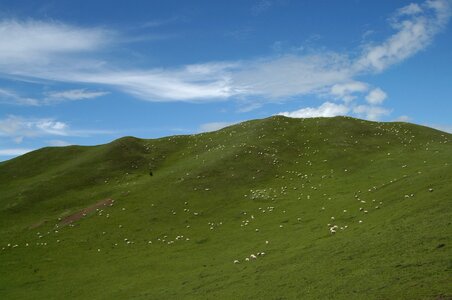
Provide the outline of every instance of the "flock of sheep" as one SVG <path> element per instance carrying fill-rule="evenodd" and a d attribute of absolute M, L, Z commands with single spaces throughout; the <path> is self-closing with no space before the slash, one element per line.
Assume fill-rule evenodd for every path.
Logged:
<path fill-rule="evenodd" d="M 261 147 L 243 142 L 230 146 L 234 148 L 243 148 L 242 152 L 234 155 L 232 159 L 242 159 L 248 155 L 255 155 L 265 163 L 269 163 L 278 172 L 274 174 L 275 183 L 286 183 L 278 187 L 259 187 L 259 182 L 243 196 L 246 201 L 252 201 L 256 203 L 271 203 L 273 204 L 259 207 L 255 213 L 241 212 L 244 217 L 239 224 L 242 230 L 246 230 L 254 220 L 273 213 L 277 210 L 285 214 L 284 208 L 278 203 L 280 199 L 293 199 L 310 201 L 317 200 L 325 205 L 320 208 L 319 213 L 324 214 L 331 211 L 326 203 L 334 201 L 331 195 L 319 195 L 321 188 L 327 184 L 326 180 L 335 176 L 346 176 L 353 171 L 348 167 L 339 171 L 332 168 L 325 174 L 317 174 L 316 164 L 327 164 L 328 160 L 316 161 L 316 156 L 322 151 L 318 149 L 313 149 L 309 139 L 298 145 L 286 135 L 282 122 L 278 121 L 274 129 L 280 136 L 280 140 L 286 138 L 286 147 L 291 147 L 299 152 L 295 160 L 289 163 L 298 170 L 287 170 L 282 174 L 278 171 L 284 163 L 284 157 L 279 155 L 283 152 L 277 147 L 267 146 Z M 372 199 L 368 200 L 363 197 L 364 193 L 357 191 L 354 195 L 359 207 L 357 212 L 354 204 L 348 208 L 341 209 L 340 217 L 330 216 L 327 225 L 328 233 L 333 235 L 350 227 L 353 223 L 347 223 L 341 217 L 352 213 L 359 216 L 354 221 L 358 224 L 362 224 L 367 214 L 383 207 L 383 201 Z M 428 151 L 429 143 L 425 145 L 415 144 L 415 136 L 407 130 L 395 125 L 390 127 L 377 124 L 373 136 L 382 136 L 386 133 L 394 134 L 405 147 L 410 147 L 415 150 L 421 147 Z M 202 147 L 202 139 L 206 134 L 196 135 L 192 146 L 197 149 L 204 148 L 206 152 L 215 151 L 225 158 L 222 153 L 228 146 L 222 145 L 206 145 Z M 190 237 L 180 234 L 170 239 L 167 234 L 157 238 L 153 241 L 169 245 L 182 241 L 189 242 Z M 241 259 L 232 259 L 233 263 L 249 262 L 265 256 L 266 252 L 261 250 L 250 254 Z M 55 229 L 44 234 L 37 232 L 37 246 L 47 246 L 48 241 L 40 241 L 52 234 L 59 235 L 58 223 Z M 179 182 L 189 179 L 204 180 L 204 176 L 200 175 L 196 176 L 184 171 L 183 176 L 179 177 Z M 348 136 L 346 141 L 351 148 L 359 144 L 359 137 Z M 201 212 L 192 212 L 187 202 L 185 202 L 183 212 L 193 217 L 199 216 Z M 209 232 L 222 227 L 224 222 L 216 222 L 208 221 Z M 108 218 L 113 215 L 113 211 L 108 212 L 103 209 L 97 209 L 95 214 Z M 249 174 L 251 183 L 266 171 L 260 169 L 254 170 L 255 174 Z M 198 185 L 194 190 L 198 192 L 211 192 L 212 187 Z M 328 147 L 329 138 L 319 131 L 318 136 Z M 2 250 L 17 248 L 20 244 L 8 243 Z M 371 198 L 371 193 L 379 189 L 373 185 L 365 194 Z M 132 245 L 137 242 L 124 237 L 123 244 Z M 398 181 L 400 179 L 392 179 L 382 184 L 381 187 Z M 197 153 L 194 159 L 201 159 L 203 165 L 207 162 Z M 402 196 L 406 198 L 415 197 L 411 192 Z M 146 152 L 151 153 L 152 146 L 146 145 Z M 265 134 L 258 135 L 258 140 L 266 138 Z M 233 136 L 237 132 L 230 129 L 229 136 Z M 386 152 L 386 158 L 391 159 L 391 152 Z M 215 143 L 212 136 L 207 140 L 211 143 Z M 177 215 L 176 210 L 172 209 L 170 214 Z M 153 239 L 148 239 L 147 244 L 152 245 Z M 250 125 L 246 123 L 241 125 L 244 129 Z M 169 138 L 170 141 L 177 142 L 177 138 Z M 30 247 L 31 243 L 24 243 L 25 247 Z M 403 164 L 400 168 L 407 169 L 407 165 Z M 444 137 L 443 143 L 448 142 L 448 138 Z M 259 232 L 260 228 L 254 228 L 254 232 Z M 343 152 L 348 151 L 348 147 L 344 147 Z M 56 238 L 56 243 L 60 243 L 60 238 Z M 138 169 L 135 163 L 131 168 Z M 232 176 L 234 176 L 234 170 L 230 169 Z M 129 181 L 125 186 L 130 189 Z M 283 228 L 284 224 L 279 224 L 279 228 Z M 190 230 L 190 225 L 186 225 L 186 229 Z M 429 192 L 433 192 L 433 188 L 429 188 Z M 127 210 L 123 207 L 119 212 Z M 101 252 L 101 248 L 97 248 L 97 252 Z M 74 223 L 68 225 L 74 228 Z M 270 244 L 267 239 L 265 245 Z M 129 190 L 125 195 L 131 194 Z M 119 228 L 124 227 L 119 223 Z M 110 183 L 106 179 L 105 184 Z M 302 221 L 301 217 L 296 221 Z M 323 215 L 320 219 L 325 219 Z M 102 232 L 103 236 L 107 232 Z M 114 246 L 118 246 L 117 241 Z"/>

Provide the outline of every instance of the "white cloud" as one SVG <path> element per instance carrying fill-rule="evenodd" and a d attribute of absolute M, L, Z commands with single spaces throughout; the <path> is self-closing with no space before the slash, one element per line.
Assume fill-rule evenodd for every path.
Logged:
<path fill-rule="evenodd" d="M 424 126 L 430 126 L 428 127 L 434 128 L 438 130 L 452 134 L 452 125 L 448 125 L 432 124 L 428 124 Z"/>
<path fill-rule="evenodd" d="M 407 15 L 413 15 L 418 14 L 422 12 L 422 8 L 418 5 L 419 4 L 413 3 L 408 4 L 408 5 L 397 10 L 397 14 L 398 16 Z"/>
<path fill-rule="evenodd" d="M 368 84 L 362 82 L 356 81 L 349 81 L 351 82 L 343 83 L 339 83 L 332 86 L 329 93 L 332 96 L 336 99 L 340 99 L 346 102 L 349 102 L 357 98 L 354 94 L 355 93 L 362 93 L 367 91 L 369 87 L 368 88 Z"/>
<path fill-rule="evenodd" d="M 27 119 L 15 116 L 8 116 L 6 119 L 0 120 L 0 136 L 14 136 L 31 137 L 45 135 L 58 135 L 63 136 L 68 135 L 67 130 L 69 126 L 65 123 L 51 119 Z"/>
<path fill-rule="evenodd" d="M 51 140 L 47 142 L 50 146 L 54 146 L 59 147 L 67 146 L 71 145 L 71 144 L 63 140 Z"/>
<path fill-rule="evenodd" d="M 353 112 L 355 113 L 360 117 L 370 120 L 375 121 L 379 120 L 382 116 L 386 116 L 390 114 L 391 112 L 392 111 L 388 109 L 383 107 L 378 106 L 366 105 L 360 105 L 353 108 Z"/>
<path fill-rule="evenodd" d="M 33 149 L 19 148 L 11 148 L 9 149 L 0 149 L 0 156 L 17 156 L 22 155 L 31 151 L 33 151 Z"/>
<path fill-rule="evenodd" d="M 382 104 L 385 99 L 387 98 L 387 94 L 381 89 L 380 88 L 376 88 L 372 90 L 371 90 L 367 96 L 365 98 L 368 103 L 372 105 L 377 105 Z"/>
<path fill-rule="evenodd" d="M 59 55 L 87 52 L 99 49 L 110 41 L 111 32 L 98 28 L 81 28 L 57 22 L 4 20 L 0 22 L 0 67 L 5 68 L 19 64 L 43 65 L 50 64 Z"/>
<path fill-rule="evenodd" d="M 433 38 L 447 23 L 451 12 L 449 0 L 436 0 L 434 1 L 426 1 L 421 5 L 424 9 L 421 15 L 421 8 L 417 5 L 410 5 L 400 9 L 392 20 L 391 26 L 397 30 L 395 34 L 379 45 L 375 45 L 371 44 L 367 46 L 361 58 L 357 60 L 356 65 L 357 70 L 362 70 L 381 71 L 392 65 L 400 62 L 404 60 L 427 47 L 431 42 Z"/>
<path fill-rule="evenodd" d="M 391 110 L 380 106 L 366 105 L 353 105 L 350 103 L 339 104 L 328 102 L 326 102 L 318 107 L 307 107 L 297 110 L 290 112 L 281 112 L 276 115 L 282 115 L 287 117 L 298 118 L 328 117 L 350 115 L 374 121 L 379 120 L 382 116 L 386 116 L 390 114 Z"/>
<path fill-rule="evenodd" d="M 245 63 L 242 67 L 231 74 L 231 83 L 241 95 L 258 95 L 274 99 L 278 98 L 298 95 L 309 94 L 322 91 L 324 88 L 340 82 L 348 81 L 351 76 L 348 58 L 345 56 L 332 53 L 324 53 L 321 55 L 311 55 L 305 56 L 287 55 L 273 59 L 265 59 Z"/>
<path fill-rule="evenodd" d="M 395 12 L 390 24 L 396 32 L 381 43 L 369 43 L 360 51 L 348 51 L 358 55 L 347 55 L 329 51 L 317 51 L 315 55 L 298 54 L 286 55 L 245 61 L 219 63 L 209 62 L 169 69 L 139 69 L 121 68 L 113 64 L 92 58 L 100 55 L 99 51 L 120 41 L 122 37 L 114 32 L 99 28 L 85 28 L 54 22 L 24 21 L 7 20 L 0 22 L 0 74 L 17 78 L 31 78 L 65 82 L 88 83 L 109 86 L 148 101 L 203 101 L 224 100 L 232 98 L 253 98 L 260 102 L 311 94 L 322 95 L 332 90 L 331 97 L 339 97 L 346 101 L 352 101 L 355 93 L 362 93 L 366 83 L 341 91 L 340 86 L 352 83 L 357 84 L 356 78 L 369 73 L 379 72 L 404 60 L 427 47 L 432 41 L 435 35 L 443 28 L 450 18 L 450 0 L 430 0 L 421 4 L 409 5 Z M 259 5 L 263 8 L 268 6 L 269 1 L 261 1 Z"/>
<path fill-rule="evenodd" d="M 67 123 L 50 118 L 27 118 L 11 115 L 4 119 L 0 119 L 0 136 L 6 136 L 14 138 L 23 137 L 31 138 L 29 137 L 50 136 L 75 136 L 84 137 L 93 135 L 112 134 L 113 132 L 108 130 L 86 129 L 72 129 Z"/>
<path fill-rule="evenodd" d="M 218 130 L 237 123 L 239 122 L 210 122 L 212 123 L 207 123 L 200 125 L 199 130 L 199 132 L 209 132 Z"/>
<path fill-rule="evenodd" d="M 98 91 L 89 91 L 85 89 L 71 89 L 73 90 L 47 92 L 44 102 L 48 104 L 66 101 L 70 101 L 90 99 L 100 97 L 109 94 L 108 92 Z"/>
<path fill-rule="evenodd" d="M 16 144 L 19 144 L 23 142 L 24 137 L 22 136 L 16 136 L 18 137 L 14 137 L 13 140 Z"/>
<path fill-rule="evenodd" d="M 69 75 L 69 80 L 79 82 L 103 84 L 112 86 L 134 95 L 139 98 L 150 101 L 199 101 L 206 100 L 211 101 L 215 99 L 225 99 L 237 93 L 229 83 L 230 79 L 227 75 L 223 73 L 224 69 L 218 70 L 217 66 L 210 64 L 204 64 L 202 65 L 190 65 L 178 70 L 165 70 L 113 72 L 109 71 L 97 73 L 74 73 Z"/>
<path fill-rule="evenodd" d="M 337 104 L 329 102 L 325 102 L 320 106 L 316 108 L 310 107 L 303 108 L 295 111 L 289 112 L 282 112 L 277 115 L 282 115 L 287 117 L 298 118 L 302 118 L 325 117 L 331 117 L 345 115 L 351 110 L 348 106 L 341 104 Z"/>
<path fill-rule="evenodd" d="M 97 91 L 89 91 L 85 89 L 76 89 L 64 91 L 54 91 L 45 93 L 45 97 L 42 99 L 38 99 L 26 97 L 21 96 L 16 92 L 6 89 L 0 89 L 0 103 L 15 105 L 26 106 L 38 106 L 55 104 L 66 101 L 70 101 L 90 99 L 103 96 L 109 94 L 109 92 Z"/>
<path fill-rule="evenodd" d="M 407 122 L 411 120 L 411 118 L 410 117 L 405 115 L 402 115 L 398 117 L 393 121 L 406 122 Z"/>
<path fill-rule="evenodd" d="M 39 100 L 32 98 L 27 97 L 23 97 L 12 91 L 5 89 L 1 89 L 0 87 L 0 103 L 9 104 L 19 105 L 30 106 L 38 106 L 39 104 Z"/>
<path fill-rule="evenodd" d="M 241 113 L 245 113 L 250 112 L 254 110 L 258 109 L 263 106 L 262 105 L 261 103 L 248 103 L 244 104 L 240 104 L 242 105 L 237 109 L 237 112 Z"/>

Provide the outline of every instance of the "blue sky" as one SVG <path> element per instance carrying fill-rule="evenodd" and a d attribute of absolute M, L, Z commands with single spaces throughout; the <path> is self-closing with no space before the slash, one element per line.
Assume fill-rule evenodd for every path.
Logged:
<path fill-rule="evenodd" d="M 408 121 L 452 132 L 452 34 L 449 22 L 452 11 L 452 0 L 401 1 L 385 0 L 316 1 L 274 0 L 232 1 L 43 1 L 3 0 L 0 4 L 0 161 L 46 146 L 87 145 L 105 143 L 125 135 L 149 138 L 178 134 L 188 134 L 213 130 L 241 121 L 280 114 L 292 117 L 306 117 L 346 115 L 372 120 L 387 121 Z"/>

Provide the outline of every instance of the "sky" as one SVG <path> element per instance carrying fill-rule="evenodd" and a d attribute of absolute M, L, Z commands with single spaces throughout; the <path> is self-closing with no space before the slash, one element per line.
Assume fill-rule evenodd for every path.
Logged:
<path fill-rule="evenodd" d="M 452 35 L 450 23 L 452 0 L 397 1 L 391 0 L 306 0 L 152 1 L 54 0 L 50 1 L 2 0 L 0 4 L 0 162 L 46 146 L 91 145 L 106 143 L 123 136 L 150 138 L 212 131 L 242 121 L 278 115 L 299 118 L 345 115 L 375 121 L 405 121 L 428 126 L 452 133 Z"/>

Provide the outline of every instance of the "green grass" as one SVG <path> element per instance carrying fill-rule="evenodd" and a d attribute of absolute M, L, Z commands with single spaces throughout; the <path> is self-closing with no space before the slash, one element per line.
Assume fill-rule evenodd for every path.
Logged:
<path fill-rule="evenodd" d="M 148 140 L 126 137 L 104 145 L 89 147 L 44 148 L 0 164 L 0 299 L 191 299 L 449 299 L 452 295 L 452 230 L 452 135 L 409 123 L 378 123 L 343 117 L 303 119 L 273 117 L 243 123 L 210 133 Z M 90 214 L 72 226 L 57 226 L 58 220 L 106 198 L 115 199 L 115 205 Z M 246 257 L 259 252 L 266 252 L 255 260 L 245 261 Z M 338 225 L 337 234 L 331 234 L 327 224 Z M 151 164 L 154 176 L 148 176 Z"/>

